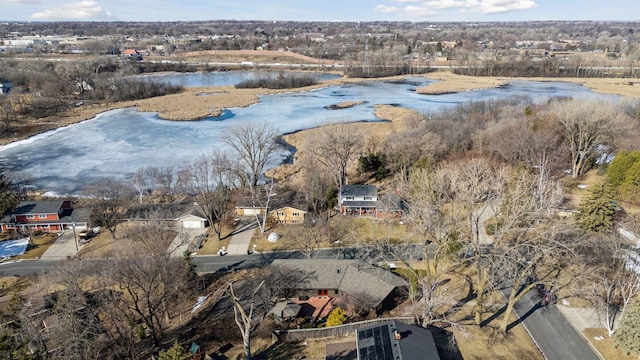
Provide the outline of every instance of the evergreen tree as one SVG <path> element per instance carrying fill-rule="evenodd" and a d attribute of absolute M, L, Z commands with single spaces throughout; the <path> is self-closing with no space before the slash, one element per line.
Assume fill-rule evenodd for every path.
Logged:
<path fill-rule="evenodd" d="M 607 175 L 610 182 L 613 187 L 617 189 L 625 180 L 627 176 L 627 171 L 636 163 L 640 163 L 640 151 L 633 151 L 635 152 L 628 153 L 622 152 L 616 155 L 615 157 L 609 165 L 607 169 Z"/>
<path fill-rule="evenodd" d="M 159 360 L 190 360 L 191 354 L 184 349 L 176 340 L 171 348 L 164 350 L 160 351 L 159 356 Z"/>
<path fill-rule="evenodd" d="M 633 354 L 640 355 L 640 300 L 636 300 L 628 305 L 627 314 L 621 320 L 616 331 L 613 335 L 613 339 L 616 347 L 624 351 L 629 355 Z"/>
<path fill-rule="evenodd" d="M 586 231 L 601 232 L 610 231 L 613 225 L 613 217 L 616 210 L 616 206 L 613 189 L 609 182 L 605 182 L 595 185 L 593 190 L 589 197 L 583 200 L 580 205 L 578 214 L 576 216 L 576 222 L 580 228 Z"/>

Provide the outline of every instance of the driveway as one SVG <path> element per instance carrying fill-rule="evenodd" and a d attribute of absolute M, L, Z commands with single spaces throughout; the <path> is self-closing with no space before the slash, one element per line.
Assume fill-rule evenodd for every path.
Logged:
<path fill-rule="evenodd" d="M 77 233 L 74 237 L 74 230 L 68 229 L 59 237 L 55 241 L 49 248 L 41 257 L 41 259 L 50 260 L 58 260 L 67 259 L 67 257 L 72 257 L 76 255 L 78 251 L 79 246 L 80 245 L 76 243 Z"/>
<path fill-rule="evenodd" d="M 247 255 L 249 248 L 250 243 L 257 226 L 256 220 L 253 218 L 249 219 L 243 219 L 238 225 L 233 233 L 226 252 L 230 255 Z"/>
<path fill-rule="evenodd" d="M 167 250 L 171 255 L 171 257 L 182 257 L 184 251 L 189 249 L 189 247 L 196 237 L 205 234 L 209 228 L 177 228 L 178 233 Z"/>

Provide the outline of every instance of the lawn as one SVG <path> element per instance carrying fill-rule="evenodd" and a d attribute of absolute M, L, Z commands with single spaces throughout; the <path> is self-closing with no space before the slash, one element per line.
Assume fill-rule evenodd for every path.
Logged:
<path fill-rule="evenodd" d="M 604 175 L 597 174 L 599 170 L 595 169 L 588 172 L 583 176 L 577 179 L 574 179 L 569 176 L 564 177 L 560 181 L 563 186 L 566 193 L 567 201 L 567 207 L 571 209 L 577 209 L 582 199 L 590 194 L 593 186 L 604 181 Z"/>
<path fill-rule="evenodd" d="M 0 277 L 0 297 L 2 297 L 18 293 L 26 289 L 31 285 L 33 280 L 27 277 L 22 277 L 6 276 L 8 274 L 2 274 L 6 277 Z"/>
<path fill-rule="evenodd" d="M 411 233 L 409 227 L 401 222 L 396 220 L 385 220 L 370 218 L 346 218 L 339 216 L 331 218 L 331 225 L 334 229 L 338 228 L 347 229 L 346 231 L 341 231 L 342 234 L 341 239 L 343 244 L 354 243 L 376 243 L 389 242 L 393 243 L 414 242 L 421 242 L 419 237 Z M 256 244 L 256 251 L 263 251 L 292 250 L 299 249 L 302 241 L 295 235 L 303 225 L 280 225 L 269 229 L 263 233 L 258 230 L 255 231 L 251 244 Z M 276 242 L 269 242 L 267 239 L 272 232 L 279 234 L 281 238 Z M 335 245 L 327 241 L 325 236 L 320 243 L 320 247 L 325 248 L 331 248 Z"/>
<path fill-rule="evenodd" d="M 16 256 L 12 258 L 12 260 L 33 259 L 38 258 L 44 254 L 55 241 L 57 238 L 57 234 L 53 233 L 46 233 L 39 236 L 32 236 L 32 245 L 29 246 L 26 252 L 22 255 Z"/>
<path fill-rule="evenodd" d="M 583 334 L 592 346 L 595 347 L 604 359 L 630 360 L 639 358 L 636 356 L 628 356 L 622 351 L 616 348 L 613 343 L 612 339 L 608 337 L 606 329 L 602 328 L 588 328 L 583 331 Z"/>

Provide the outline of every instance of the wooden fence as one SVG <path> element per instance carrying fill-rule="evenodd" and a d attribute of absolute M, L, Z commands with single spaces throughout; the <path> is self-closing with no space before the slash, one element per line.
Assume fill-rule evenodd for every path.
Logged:
<path fill-rule="evenodd" d="M 346 324 L 332 327 L 322 328 L 303 329 L 283 330 L 276 330 L 275 333 L 280 340 L 289 342 L 298 341 L 302 341 L 306 339 L 328 338 L 331 337 L 344 336 L 354 334 L 359 329 L 380 324 L 392 320 L 398 321 L 407 324 L 414 325 L 414 317 L 395 317 L 393 318 L 382 318 Z"/>

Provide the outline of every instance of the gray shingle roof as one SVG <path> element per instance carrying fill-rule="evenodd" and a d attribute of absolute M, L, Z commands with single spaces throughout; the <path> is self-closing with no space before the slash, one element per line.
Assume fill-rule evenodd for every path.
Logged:
<path fill-rule="evenodd" d="M 135 205 L 128 208 L 124 218 L 131 220 L 143 220 L 148 219 L 151 217 L 160 217 L 167 220 L 173 220 L 186 215 L 192 215 L 205 218 L 202 210 L 200 206 L 190 202 L 184 203 L 176 203 L 154 204 L 145 204 Z"/>
<path fill-rule="evenodd" d="M 275 259 L 271 265 L 285 267 L 295 271 L 302 271 L 310 275 L 308 282 L 302 285 L 306 289 L 337 289 L 349 295 L 359 297 L 363 294 L 370 298 L 375 307 L 379 304 L 397 287 L 407 286 L 407 282 L 400 277 L 388 271 L 357 260 L 329 259 Z"/>
<path fill-rule="evenodd" d="M 440 358 L 431 332 L 427 329 L 412 325 L 405 324 L 398 321 L 392 320 L 381 324 L 357 330 L 357 338 L 358 360 L 439 360 Z M 400 334 L 401 339 L 397 340 L 394 335 L 394 330 Z"/>
<path fill-rule="evenodd" d="M 24 201 L 20 202 L 16 208 L 12 212 L 13 215 L 36 214 L 57 213 L 64 201 L 60 200 L 53 200 L 49 201 Z"/>
<path fill-rule="evenodd" d="M 341 196 L 371 196 L 373 197 L 377 195 L 376 185 L 342 185 Z"/>
<path fill-rule="evenodd" d="M 390 211 L 398 211 L 398 210 L 406 212 L 408 209 L 406 203 L 399 195 L 395 194 L 389 194 L 385 195 L 379 195 L 376 207 L 381 210 Z"/>

